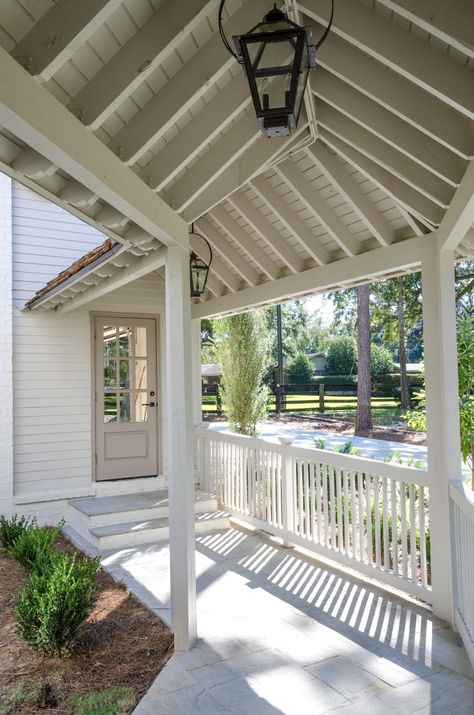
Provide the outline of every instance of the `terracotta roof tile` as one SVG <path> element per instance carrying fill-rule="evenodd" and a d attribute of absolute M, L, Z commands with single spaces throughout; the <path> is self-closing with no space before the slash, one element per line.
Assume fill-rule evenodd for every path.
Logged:
<path fill-rule="evenodd" d="M 64 270 L 51 280 L 43 287 L 37 291 L 33 297 L 26 302 L 25 307 L 29 307 L 35 302 L 46 295 L 55 288 L 59 286 L 64 282 L 75 275 L 81 270 L 90 265 L 110 251 L 115 244 L 111 239 L 107 239 L 106 241 L 89 252 L 74 262 L 71 266 Z"/>

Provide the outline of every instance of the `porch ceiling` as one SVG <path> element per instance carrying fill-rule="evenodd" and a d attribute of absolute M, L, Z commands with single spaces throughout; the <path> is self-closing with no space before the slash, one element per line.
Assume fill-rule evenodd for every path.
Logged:
<path fill-rule="evenodd" d="M 459 236 L 453 247 L 462 255 L 473 255 L 472 232 L 466 236 L 466 221 L 472 222 L 473 170 L 466 172 L 474 152 L 474 95 L 472 81 L 474 49 L 468 28 L 474 27 L 474 4 L 468 0 L 455 0 L 446 12 L 445 0 L 336 0 L 335 27 L 318 54 L 319 66 L 312 74 L 300 131 L 289 139 L 267 140 L 260 135 L 242 72 L 223 47 L 216 28 L 217 0 L 100 0 L 78 3 L 73 0 L 2 0 L 0 14 L 0 168 L 94 225 L 123 247 L 121 271 L 127 255 L 132 263 L 166 243 L 186 243 L 186 225 L 192 220 L 213 246 L 215 258 L 204 302 L 209 302 L 208 314 L 216 312 L 217 300 L 237 304 L 232 295 L 283 279 L 281 296 L 290 277 L 383 249 L 437 230 Z M 228 0 L 226 30 L 229 35 L 252 26 L 268 9 L 268 0 Z M 320 37 L 331 4 L 322 0 L 301 0 L 288 5 Z M 456 203 L 455 222 L 445 212 Z M 194 314 L 207 314 L 205 306 L 197 306 Z"/>

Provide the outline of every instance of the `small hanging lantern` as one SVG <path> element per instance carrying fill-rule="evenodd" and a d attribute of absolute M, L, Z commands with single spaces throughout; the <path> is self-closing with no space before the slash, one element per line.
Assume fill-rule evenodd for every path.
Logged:
<path fill-rule="evenodd" d="M 202 260 L 193 250 L 190 255 L 190 277 L 191 297 L 201 297 L 206 287 L 210 266 L 212 262 L 212 250 L 210 245 L 206 238 L 200 234 L 194 231 L 194 225 L 192 225 L 191 234 L 197 236 L 205 242 L 209 251 L 209 260 L 207 264 L 204 260 Z"/>
<path fill-rule="evenodd" d="M 219 27 L 221 36 L 227 48 L 244 67 L 257 117 L 264 135 L 268 137 L 289 136 L 297 126 L 309 72 L 316 64 L 316 51 L 326 38 L 332 23 L 333 11 L 333 0 L 331 18 L 323 36 L 315 46 L 313 42 L 311 28 L 300 26 L 289 19 L 287 15 L 275 6 L 250 32 L 232 37 L 237 51 L 233 51 L 225 36 L 222 25 L 222 12 L 225 0 L 221 0 L 219 12 Z"/>

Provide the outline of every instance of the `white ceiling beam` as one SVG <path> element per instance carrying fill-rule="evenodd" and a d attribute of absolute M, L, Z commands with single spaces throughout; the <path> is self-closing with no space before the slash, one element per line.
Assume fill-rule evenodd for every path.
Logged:
<path fill-rule="evenodd" d="M 471 0 L 378 0 L 382 5 L 408 20 L 443 42 L 448 44 L 472 58 L 474 57 L 474 49 L 472 29 L 474 25 L 474 5 Z"/>
<path fill-rule="evenodd" d="M 217 301 L 213 300 L 200 303 L 192 308 L 192 318 L 217 317 L 224 314 L 250 310 L 265 304 L 272 304 L 310 294 L 321 293 L 339 289 L 354 283 L 373 280 L 390 272 L 409 269 L 418 266 L 425 254 L 437 246 L 434 235 L 415 237 L 387 247 L 380 247 L 361 254 L 336 261 L 324 266 L 320 266 L 307 270 L 300 274 L 292 274 L 273 281 L 226 296 Z"/>
<path fill-rule="evenodd" d="M 287 161 L 275 167 L 279 174 L 311 213 L 316 217 L 333 239 L 344 251 L 347 255 L 354 256 L 359 252 L 360 247 L 359 243 L 349 229 L 335 213 L 328 203 L 322 198 L 316 188 L 311 184 L 291 161 Z"/>
<path fill-rule="evenodd" d="M 255 231 L 267 242 L 271 249 L 293 273 L 298 273 L 304 270 L 304 261 L 300 255 L 288 243 L 274 226 L 248 198 L 240 191 L 230 195 L 229 200 L 232 204 L 251 227 Z"/>
<path fill-rule="evenodd" d="M 261 135 L 261 131 L 257 120 L 253 112 L 246 112 L 242 118 L 211 146 L 202 157 L 171 186 L 169 190 L 163 194 L 167 203 L 177 210 L 181 212 L 198 197 L 233 164 L 256 142 Z"/>
<path fill-rule="evenodd" d="M 405 207 L 409 212 L 422 219 L 426 219 L 431 225 L 438 226 L 444 214 L 443 209 L 418 192 L 413 190 L 405 183 L 348 144 L 329 132 L 321 129 L 320 137 L 329 147 L 368 178 L 397 203 Z"/>
<path fill-rule="evenodd" d="M 216 276 L 230 292 L 237 292 L 240 288 L 240 281 L 235 275 L 223 262 L 218 256 L 214 255 L 210 267 L 211 273 L 215 274 Z M 209 251 L 205 243 L 195 235 L 190 235 L 190 247 L 201 259 L 207 263 L 209 259 Z"/>
<path fill-rule="evenodd" d="M 112 139 L 112 144 L 120 149 L 123 160 L 131 165 L 152 146 L 177 120 L 187 110 L 221 77 L 226 73 L 235 62 L 224 46 L 217 31 L 211 38 L 164 86 Z M 266 0 L 253 0 L 247 2 L 224 23 L 226 33 L 228 37 L 240 33 L 242 29 L 256 24 L 268 8 Z"/>
<path fill-rule="evenodd" d="M 188 232 L 186 223 L 131 170 L 39 83 L 0 47 L 0 124 L 72 177 L 165 244 L 177 244 L 188 246 Z"/>
<path fill-rule="evenodd" d="M 474 155 L 474 133 L 471 121 L 433 96 L 425 92 L 420 92 L 419 88 L 357 48 L 331 32 L 326 41 L 318 51 L 318 64 L 383 107 L 462 157 L 467 159 Z M 313 32 L 316 37 L 322 33 L 324 28 L 313 22 Z M 312 77 L 311 82 L 317 75 L 317 70 Z"/>
<path fill-rule="evenodd" d="M 189 222 L 196 220 L 214 207 L 256 175 L 261 173 L 266 166 L 272 163 L 279 154 L 284 151 L 291 151 L 292 147 L 302 140 L 302 135 L 307 133 L 307 124 L 301 116 L 300 125 L 291 137 L 269 139 L 262 136 L 252 145 L 251 149 L 242 155 L 238 160 L 234 162 L 197 197 L 184 211 L 182 215 Z"/>
<path fill-rule="evenodd" d="M 361 3 L 350 0 L 338 0 L 332 32 L 342 37 L 393 70 L 463 114 L 474 120 L 474 94 L 472 90 L 472 75 L 470 71 L 444 53 L 438 50 L 412 33 L 403 29 L 380 14 Z M 319 0 L 301 0 L 298 5 L 302 11 L 317 22 L 326 24 L 329 18 L 330 5 L 322 4 Z"/>
<path fill-rule="evenodd" d="M 245 252 L 254 263 L 272 280 L 277 279 L 280 275 L 280 269 L 263 249 L 231 215 L 223 206 L 217 206 L 212 211 L 212 216 L 220 225 L 224 230 Z"/>
<path fill-rule="evenodd" d="M 453 250 L 464 240 L 466 235 L 474 224 L 474 160 L 472 160 L 469 165 L 459 187 L 456 192 L 450 205 L 443 218 L 438 230 L 438 240 L 441 247 L 448 250 Z"/>
<path fill-rule="evenodd" d="M 383 245 L 389 245 L 393 239 L 393 230 L 374 205 L 361 190 L 359 186 L 325 145 L 319 141 L 307 148 L 306 153 L 326 176 L 338 192 L 357 214 L 375 238 Z"/>
<path fill-rule="evenodd" d="M 453 187 L 449 185 L 387 143 L 380 139 L 333 108 L 319 101 L 318 106 L 318 119 L 319 125 L 346 142 L 401 180 L 409 185 L 443 208 L 447 208 L 454 192 Z"/>
<path fill-rule="evenodd" d="M 89 81 L 69 103 L 68 108 L 81 119 L 84 124 L 94 129 L 98 128 L 147 78 L 179 45 L 188 34 L 193 32 L 200 22 L 217 8 L 217 0 L 188 0 L 184 3 L 167 0 L 146 22 Z"/>
<path fill-rule="evenodd" d="M 48 12 L 38 21 L 12 50 L 12 56 L 25 66 L 32 75 L 38 76 L 43 80 L 49 80 L 72 56 L 107 19 L 121 4 L 123 0 L 57 0 Z"/>
<path fill-rule="evenodd" d="M 135 261 L 128 268 L 120 269 L 116 273 L 80 295 L 56 308 L 57 312 L 66 313 L 70 312 L 130 283 L 133 282 L 165 265 L 167 252 L 165 248 L 161 248 L 154 252 Z M 100 268 L 94 273 L 100 276 Z"/>
<path fill-rule="evenodd" d="M 214 250 L 219 252 L 241 276 L 247 283 L 253 286 L 257 285 L 260 281 L 260 276 L 256 270 L 243 258 L 237 250 L 233 248 L 219 232 L 206 218 L 203 218 L 196 224 L 198 229 L 207 239 Z"/>
<path fill-rule="evenodd" d="M 423 133 L 364 95 L 326 70 L 322 68 L 312 76 L 311 90 L 316 96 L 402 153 L 454 187 L 458 185 L 464 173 L 466 166 L 466 161 Z"/>
<path fill-rule="evenodd" d="M 280 196 L 274 188 L 262 177 L 256 177 L 251 182 L 251 186 L 261 199 L 272 211 L 286 228 L 301 244 L 310 255 L 321 265 L 328 263 L 331 259 L 330 252 L 322 243 L 319 238 L 315 236 L 305 223 L 291 208 L 284 198 Z"/>
<path fill-rule="evenodd" d="M 251 100 L 247 80 L 240 74 L 233 79 L 207 104 L 201 109 L 193 119 L 180 130 L 140 172 L 140 175 L 150 187 L 158 191 L 165 188 L 167 184 L 211 142 L 216 138 L 223 128 L 235 119 Z"/>

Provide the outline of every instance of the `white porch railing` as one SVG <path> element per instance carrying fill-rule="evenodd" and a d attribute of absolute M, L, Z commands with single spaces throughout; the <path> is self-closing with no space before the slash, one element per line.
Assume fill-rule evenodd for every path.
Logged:
<path fill-rule="evenodd" d="M 233 516 L 243 522 L 262 529 L 284 540 L 330 558 L 414 595 L 430 600 L 430 556 L 428 475 L 425 471 L 322 450 L 274 444 L 258 439 L 197 428 L 196 435 L 201 488 L 216 494 L 223 507 Z"/>
<path fill-rule="evenodd" d="M 471 660 L 474 665 L 474 502 L 468 499 L 464 493 L 456 484 L 450 483 L 450 492 L 451 518 L 452 523 L 454 575 L 455 581 L 454 600 L 456 625 L 460 633 Z"/>

